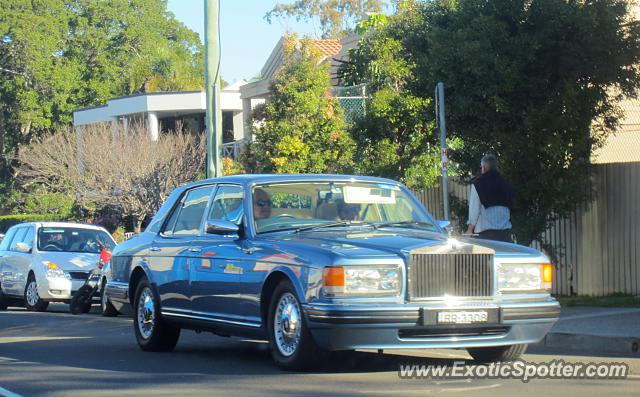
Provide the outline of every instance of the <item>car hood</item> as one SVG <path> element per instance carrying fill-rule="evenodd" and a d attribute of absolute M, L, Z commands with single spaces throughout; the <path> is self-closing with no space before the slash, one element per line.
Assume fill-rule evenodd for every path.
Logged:
<path fill-rule="evenodd" d="M 90 270 L 97 266 L 100 255 L 97 253 L 69 252 L 40 252 L 39 254 L 42 261 L 50 262 L 54 263 L 64 270 L 71 271 L 78 271 L 76 270 L 86 271 Z"/>
<path fill-rule="evenodd" d="M 444 234 L 413 229 L 391 228 L 382 230 L 342 228 L 330 230 L 324 229 L 294 233 L 280 234 L 272 236 L 269 240 L 276 240 L 281 244 L 287 242 L 296 246 L 304 246 L 329 252 L 344 257 L 407 257 L 412 250 L 430 246 L 436 248 L 440 246 L 445 247 L 451 244 L 452 239 L 464 243 L 484 247 L 494 250 L 497 257 L 527 257 L 534 258 L 542 255 L 539 251 L 524 246 L 508 243 L 473 238 L 453 237 Z"/>

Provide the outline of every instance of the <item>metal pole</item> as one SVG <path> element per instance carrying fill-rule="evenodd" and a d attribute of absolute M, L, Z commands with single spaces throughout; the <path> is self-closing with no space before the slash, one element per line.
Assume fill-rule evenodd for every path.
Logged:
<path fill-rule="evenodd" d="M 444 217 L 445 220 L 449 220 L 449 200 L 448 193 L 449 195 L 448 182 L 448 165 L 446 141 L 445 103 L 444 102 L 444 86 L 443 82 L 438 82 L 436 87 L 437 95 L 437 103 L 439 112 L 438 117 L 440 132 L 441 159 L 442 181 L 443 195 Z"/>
<path fill-rule="evenodd" d="M 222 135 L 219 83 L 220 79 L 219 73 L 220 55 L 219 31 L 218 0 L 205 0 L 205 63 L 206 117 L 205 116 L 207 147 L 207 155 L 206 174 L 208 178 L 221 176 L 222 172 L 220 158 L 220 150 Z"/>

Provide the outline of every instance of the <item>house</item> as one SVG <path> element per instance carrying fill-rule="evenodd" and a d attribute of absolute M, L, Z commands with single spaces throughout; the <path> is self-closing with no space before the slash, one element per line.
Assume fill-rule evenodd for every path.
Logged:
<path fill-rule="evenodd" d="M 204 91 L 182 91 L 180 92 L 164 92 L 144 93 L 114 98 L 109 100 L 104 105 L 74 110 L 73 115 L 74 127 L 80 127 L 94 123 L 111 122 L 114 126 L 120 124 L 126 130 L 129 124 L 136 122 L 144 122 L 147 126 L 150 135 L 157 139 L 160 133 L 173 130 L 180 121 L 186 130 L 201 133 L 205 131 L 206 96 Z M 236 142 L 244 138 L 242 102 L 240 98 L 240 89 L 247 81 L 241 80 L 224 88 L 220 94 L 222 113 L 223 147 L 223 154 L 230 157 L 235 157 L 237 146 Z"/>
<path fill-rule="evenodd" d="M 620 105 L 624 113 L 624 116 L 616 132 L 608 136 L 602 147 L 594 151 L 592 158 L 592 164 L 598 164 L 621 163 L 640 162 L 640 101 L 636 99 L 624 99 Z"/>
<path fill-rule="evenodd" d="M 283 61 L 284 49 L 283 48 L 285 37 L 282 37 L 277 43 L 262 68 L 260 74 L 260 78 L 243 85 L 240 89 L 244 120 L 245 138 L 251 138 L 251 122 L 253 110 L 257 105 L 264 103 L 270 93 L 270 88 L 276 74 L 283 65 Z M 321 63 L 326 62 L 330 64 L 329 70 L 331 75 L 331 82 L 334 87 L 338 87 L 337 71 L 340 65 L 340 60 L 345 59 L 348 55 L 349 49 L 357 47 L 359 35 L 353 34 L 340 40 L 336 39 L 330 39 L 312 40 L 313 44 L 319 49 L 322 55 Z"/>

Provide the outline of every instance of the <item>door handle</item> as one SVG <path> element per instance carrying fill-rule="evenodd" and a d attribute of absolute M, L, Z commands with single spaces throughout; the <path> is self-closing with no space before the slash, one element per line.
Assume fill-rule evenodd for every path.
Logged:
<path fill-rule="evenodd" d="M 152 246 L 150 249 L 150 251 L 155 252 L 160 251 L 160 248 L 158 247 Z"/>
<path fill-rule="evenodd" d="M 189 251 L 194 253 L 198 253 L 201 252 L 201 248 L 194 247 L 190 247 L 192 248 L 189 248 Z"/>
<path fill-rule="evenodd" d="M 253 247 L 249 247 L 251 248 L 243 248 L 242 251 L 247 254 L 253 254 L 256 250 L 257 252 L 257 248 Z"/>

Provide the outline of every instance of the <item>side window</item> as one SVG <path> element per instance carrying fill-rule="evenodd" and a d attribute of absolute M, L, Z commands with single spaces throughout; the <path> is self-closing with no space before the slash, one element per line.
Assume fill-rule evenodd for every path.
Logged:
<path fill-rule="evenodd" d="M 16 251 L 16 246 L 18 242 L 23 242 L 25 236 L 28 228 L 26 227 L 20 227 L 16 232 L 16 233 L 10 245 L 9 251 Z"/>
<path fill-rule="evenodd" d="M 173 226 L 173 233 L 170 233 L 168 227 L 165 234 L 182 235 L 193 235 L 198 234 L 203 216 L 209 200 L 213 187 L 208 186 L 206 187 L 194 189 L 188 192 L 179 211 L 175 220 L 175 226 Z M 171 226 L 172 218 L 167 226 Z"/>
<path fill-rule="evenodd" d="M 9 229 L 4 238 L 0 244 L 0 251 L 7 251 L 13 238 L 15 234 L 18 229 L 17 227 L 14 227 Z"/>
<path fill-rule="evenodd" d="M 208 219 L 213 220 L 222 220 L 232 222 L 238 225 L 241 223 L 243 214 L 243 190 L 241 186 L 233 185 L 221 185 L 217 190 L 209 211 Z"/>
<path fill-rule="evenodd" d="M 23 239 L 23 243 L 24 242 L 29 246 L 33 248 L 34 244 L 34 228 L 33 226 L 29 226 L 27 229 L 27 231 Z"/>

